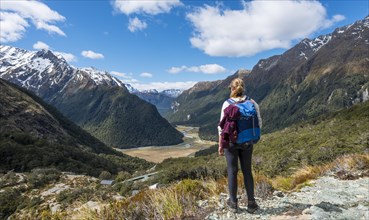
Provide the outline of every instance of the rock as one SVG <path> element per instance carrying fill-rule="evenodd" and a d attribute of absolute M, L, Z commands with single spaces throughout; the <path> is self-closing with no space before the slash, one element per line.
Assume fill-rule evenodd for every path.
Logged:
<path fill-rule="evenodd" d="M 209 215 L 204 219 L 211 220 L 219 220 L 219 216 L 215 213 Z"/>
<path fill-rule="evenodd" d="M 54 214 L 59 211 L 60 211 L 61 207 L 61 205 L 57 203 L 58 204 L 50 204 L 49 206 L 52 214 Z"/>
<path fill-rule="evenodd" d="M 200 200 L 196 202 L 197 206 L 201 208 L 203 208 L 207 206 L 208 204 L 208 200 Z"/>
<path fill-rule="evenodd" d="M 342 211 L 337 205 L 329 203 L 330 202 L 324 202 L 324 201 L 316 205 L 318 207 L 322 209 L 326 212 L 333 212 L 331 211 L 338 212 L 342 212 Z"/>
<path fill-rule="evenodd" d="M 310 209 L 312 218 L 312 220 L 318 220 L 325 219 L 329 219 L 329 214 L 325 212 L 322 208 L 316 206 L 312 206 Z"/>
<path fill-rule="evenodd" d="M 123 200 L 125 198 L 123 196 L 119 195 L 114 195 L 113 198 L 117 201 Z"/>
<path fill-rule="evenodd" d="M 284 193 L 280 191 L 274 191 L 273 194 L 273 196 L 282 197 L 284 197 Z"/>

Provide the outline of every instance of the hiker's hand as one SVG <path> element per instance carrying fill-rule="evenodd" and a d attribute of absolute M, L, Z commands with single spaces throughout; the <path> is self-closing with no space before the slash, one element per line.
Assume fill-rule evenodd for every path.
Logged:
<path fill-rule="evenodd" d="M 224 149 L 220 147 L 218 147 L 218 152 L 219 156 L 224 156 Z"/>

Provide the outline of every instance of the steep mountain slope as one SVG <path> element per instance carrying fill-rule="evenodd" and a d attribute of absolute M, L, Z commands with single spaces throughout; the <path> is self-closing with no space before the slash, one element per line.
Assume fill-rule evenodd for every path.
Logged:
<path fill-rule="evenodd" d="M 37 167 L 55 167 L 61 170 L 97 175 L 104 170 L 115 173 L 121 169 L 133 172 L 125 168 L 130 167 L 136 169 L 145 164 L 150 164 L 145 161 L 122 154 L 105 145 L 85 131 L 66 118 L 53 107 L 43 102 L 39 97 L 5 81 L 0 78 L 0 154 L 2 159 L 0 161 L 0 173 L 10 170 L 21 171 L 28 171 Z M 102 154 L 118 159 L 128 162 L 124 164 L 118 164 L 101 156 Z M 120 167 L 123 165 L 127 167 Z"/>
<path fill-rule="evenodd" d="M 173 123 L 188 124 L 193 124 L 200 127 L 200 134 L 203 134 L 203 128 L 212 126 L 216 120 L 219 120 L 219 110 L 223 102 L 229 95 L 229 91 L 228 87 L 233 78 L 238 77 L 243 77 L 251 72 L 244 70 L 240 70 L 233 75 L 224 80 L 220 80 L 211 82 L 200 82 L 195 85 L 192 88 L 185 91 L 173 102 L 172 109 L 172 113 L 168 113 L 166 117 L 169 121 Z M 216 126 L 212 128 L 216 129 Z"/>
<path fill-rule="evenodd" d="M 150 145 L 159 145 L 176 144 L 181 142 L 182 134 L 176 130 L 164 119 L 159 114 L 154 106 L 130 94 L 124 85 L 117 79 L 109 75 L 108 73 L 91 68 L 84 68 L 80 69 L 72 67 L 61 57 L 57 57 L 50 51 L 45 51 L 31 52 L 8 46 L 0 45 L 0 77 L 35 92 L 39 96 L 47 102 L 58 108 L 63 114 L 98 138 L 106 144 L 119 147 L 132 147 Z"/>
<path fill-rule="evenodd" d="M 313 40 L 305 39 L 281 55 L 277 55 L 260 61 L 255 65 L 250 74 L 242 76 L 246 83 L 246 93 L 260 104 L 264 123 L 264 132 L 270 132 L 287 126 L 299 121 L 304 120 L 329 112 L 333 112 L 356 103 L 368 100 L 369 78 L 369 54 L 368 50 L 369 40 L 369 16 L 351 25 L 336 29 L 333 33 L 321 36 Z M 167 116 L 168 120 L 174 123 L 186 123 L 201 126 L 201 136 L 205 138 L 216 139 L 216 126 L 219 119 L 221 104 L 229 95 L 227 87 L 233 78 L 238 77 L 238 72 L 220 83 L 215 84 L 211 90 L 196 91 L 191 96 L 187 90 L 177 99 L 178 110 Z M 193 110 L 190 106 L 196 106 Z"/>

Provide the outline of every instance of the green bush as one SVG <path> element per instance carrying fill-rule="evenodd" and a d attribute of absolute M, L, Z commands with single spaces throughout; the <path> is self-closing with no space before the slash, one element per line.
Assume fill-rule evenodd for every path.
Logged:
<path fill-rule="evenodd" d="M 99 176 L 99 179 L 110 179 L 111 177 L 111 173 L 107 171 L 102 171 Z"/>
<path fill-rule="evenodd" d="M 120 171 L 115 178 L 116 183 L 117 182 L 121 182 L 127 179 L 131 178 L 131 174 L 125 171 Z"/>
<path fill-rule="evenodd" d="M 18 206 L 22 203 L 23 199 L 23 198 L 20 191 L 16 189 L 11 189 L 7 188 L 0 192 L 0 219 L 7 219 L 10 215 L 16 211 Z"/>
<path fill-rule="evenodd" d="M 60 179 L 61 173 L 60 171 L 54 168 L 46 168 L 44 169 L 35 169 L 29 174 L 28 175 L 28 182 L 31 186 L 31 188 L 40 188 L 47 184 L 56 182 L 57 181 Z"/>

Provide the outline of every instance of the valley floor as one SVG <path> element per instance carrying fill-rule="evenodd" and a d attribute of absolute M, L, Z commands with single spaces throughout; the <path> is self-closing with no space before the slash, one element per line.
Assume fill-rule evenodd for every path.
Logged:
<path fill-rule="evenodd" d="M 131 156 L 132 156 L 141 158 L 151 162 L 159 163 L 168 158 L 172 158 L 192 156 L 196 152 L 208 148 L 213 145 L 217 144 L 216 142 L 208 141 L 201 140 L 198 134 L 200 128 L 196 127 L 178 126 L 175 128 L 184 134 L 183 143 L 177 145 L 165 146 L 152 146 L 135 148 L 127 149 L 115 149 Z"/>
<path fill-rule="evenodd" d="M 245 204 L 241 204 L 241 212 L 234 214 L 228 211 L 224 206 L 227 195 L 223 193 L 220 197 L 221 202 L 218 210 L 205 217 L 210 220 L 243 219 L 260 219 L 281 220 L 292 219 L 296 220 L 321 219 L 347 219 L 364 220 L 369 219 L 369 177 L 362 178 L 354 180 L 339 180 L 332 176 L 325 176 L 315 180 L 310 181 L 309 186 L 304 187 L 300 191 L 287 194 L 278 191 L 274 193 L 272 198 L 264 200 L 257 200 L 261 208 L 254 214 L 247 213 Z"/>

